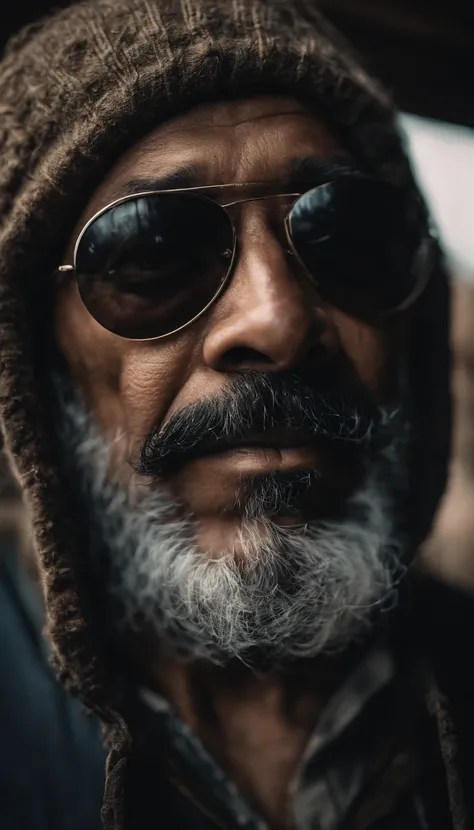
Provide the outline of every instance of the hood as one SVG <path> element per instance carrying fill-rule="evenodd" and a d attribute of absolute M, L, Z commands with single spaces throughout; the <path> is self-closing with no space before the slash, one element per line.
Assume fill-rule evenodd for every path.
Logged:
<path fill-rule="evenodd" d="M 365 169 L 416 194 L 416 188 L 396 125 L 396 115 L 386 93 L 358 64 L 349 47 L 316 10 L 313 0 L 238 0 L 188 0 L 89 0 L 29 27 L 10 42 L 0 68 L 0 421 L 5 445 L 31 516 L 58 669 L 64 681 L 113 727 L 112 744 L 123 754 L 128 738 L 121 687 L 110 656 L 94 623 L 93 600 L 81 554 L 73 495 L 60 466 L 46 387 L 48 344 L 51 337 L 51 274 L 83 204 L 108 165 L 139 136 L 164 119 L 196 103 L 228 95 L 278 92 L 294 95 L 323 114 Z M 430 284 L 412 314 L 410 341 L 410 378 L 420 436 L 411 474 L 411 494 L 408 519 L 417 545 L 426 537 L 445 485 L 450 433 L 448 324 L 449 289 L 440 254 Z"/>

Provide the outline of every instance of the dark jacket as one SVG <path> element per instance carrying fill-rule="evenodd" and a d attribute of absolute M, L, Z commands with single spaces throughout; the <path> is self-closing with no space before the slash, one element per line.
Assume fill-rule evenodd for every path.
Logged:
<path fill-rule="evenodd" d="M 386 623 L 385 637 L 396 654 L 400 673 L 409 673 L 421 662 L 430 675 L 424 704 L 433 737 L 434 750 L 441 758 L 441 793 L 433 794 L 446 821 L 435 825 L 443 830 L 467 830 L 474 827 L 474 793 L 471 782 L 474 765 L 474 713 L 472 703 L 474 692 L 474 662 L 469 657 L 469 640 L 474 627 L 474 600 L 472 596 L 417 573 L 404 584 L 397 613 Z M 113 750 L 111 755 L 114 771 L 109 781 L 104 810 L 111 827 L 120 826 L 130 828 L 140 825 L 147 826 L 147 817 L 156 814 L 156 804 L 160 803 L 160 815 L 166 815 L 170 827 L 186 830 L 235 830 L 233 825 L 213 821 L 206 793 L 177 786 L 165 767 L 160 731 L 151 715 L 132 698 L 127 719 L 134 737 L 132 743 L 127 742 Z M 118 774 L 125 785 L 124 796 L 117 803 L 114 777 Z"/>
<path fill-rule="evenodd" d="M 43 614 L 39 596 L 21 568 L 14 543 L 1 542 L 0 549 L 0 826 L 3 830 L 100 830 L 100 808 L 103 795 L 105 758 L 97 720 L 87 715 L 79 701 L 73 699 L 58 683 L 48 663 L 48 654 L 42 635 Z"/>

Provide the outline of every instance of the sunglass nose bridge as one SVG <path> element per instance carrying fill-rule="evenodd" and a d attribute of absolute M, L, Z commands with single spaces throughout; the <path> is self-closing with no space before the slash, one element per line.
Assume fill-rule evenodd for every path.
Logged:
<path fill-rule="evenodd" d="M 232 223 L 236 240 L 240 237 L 242 230 L 242 225 L 245 221 L 246 209 L 251 211 L 254 205 L 258 213 L 262 213 L 269 221 L 277 235 L 288 253 L 294 253 L 290 244 L 289 246 L 287 220 L 289 212 L 297 199 L 301 196 L 300 192 L 288 192 L 282 193 L 278 192 L 268 194 L 256 195 L 236 200 L 230 203 L 220 205 L 228 214 Z"/>
<path fill-rule="evenodd" d="M 288 200 L 290 206 L 301 194 L 301 192 L 289 192 L 283 193 L 279 192 L 277 193 L 271 193 L 260 195 L 256 195 L 244 198 L 240 198 L 233 201 L 224 203 L 222 206 L 226 209 L 232 208 L 236 206 L 248 203 L 263 202 L 267 202 L 273 200 Z"/>

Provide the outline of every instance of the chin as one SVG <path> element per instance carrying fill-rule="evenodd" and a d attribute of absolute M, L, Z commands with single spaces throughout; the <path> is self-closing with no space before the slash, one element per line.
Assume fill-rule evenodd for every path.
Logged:
<path fill-rule="evenodd" d="M 246 559 L 259 549 L 262 543 L 270 538 L 269 526 L 272 522 L 255 519 L 248 519 L 230 514 L 217 517 L 198 519 L 198 531 L 196 541 L 197 550 L 211 559 L 218 559 L 228 556 L 233 556 L 237 561 Z"/>

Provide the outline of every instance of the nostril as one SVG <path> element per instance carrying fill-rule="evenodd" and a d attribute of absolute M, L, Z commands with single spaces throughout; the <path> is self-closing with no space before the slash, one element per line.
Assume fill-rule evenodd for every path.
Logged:
<path fill-rule="evenodd" d="M 320 342 L 311 346 L 306 355 L 304 359 L 306 363 L 313 364 L 318 364 L 325 361 L 330 358 L 330 351 L 324 343 Z"/>
<path fill-rule="evenodd" d="M 247 367 L 256 365 L 260 366 L 265 365 L 272 365 L 273 362 L 269 356 L 257 350 L 247 347 L 235 347 L 230 349 L 225 353 L 223 361 L 229 368 L 231 366 L 236 368 L 245 366 Z"/>

